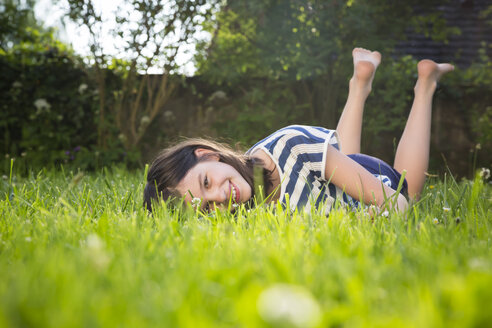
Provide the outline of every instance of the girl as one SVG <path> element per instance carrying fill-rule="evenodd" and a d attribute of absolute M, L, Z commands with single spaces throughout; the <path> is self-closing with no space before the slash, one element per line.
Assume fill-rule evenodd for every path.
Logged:
<path fill-rule="evenodd" d="M 454 69 L 451 64 L 437 64 L 429 59 L 418 62 L 418 79 L 414 89 L 415 97 L 405 128 L 397 149 L 393 167 L 376 158 L 359 154 L 363 112 L 365 101 L 370 93 L 373 78 L 381 59 L 380 52 L 357 48 L 353 50 L 354 74 L 350 81 L 348 98 L 337 127 L 336 131 L 318 127 L 296 125 L 283 128 L 257 143 L 245 154 L 238 153 L 226 146 L 209 140 L 193 139 L 182 142 L 161 152 L 150 167 L 144 192 L 144 205 L 151 211 L 151 201 L 160 198 L 166 200 L 170 197 L 184 197 L 187 202 L 192 202 L 193 198 L 199 198 L 202 210 L 207 211 L 216 207 L 226 207 L 230 202 L 237 204 L 251 202 L 254 194 L 253 169 L 256 165 L 262 168 L 267 182 L 265 189 L 270 201 L 278 200 L 289 205 L 291 209 L 323 205 L 327 213 L 336 199 L 355 206 L 360 202 L 369 205 L 375 205 L 382 209 L 389 207 L 385 200 L 392 198 L 397 210 L 404 210 L 409 206 L 404 193 L 412 199 L 418 199 L 423 188 L 429 157 L 432 99 L 438 81 L 442 75 Z M 401 175 L 406 170 L 406 175 L 400 193 L 396 194 Z"/>

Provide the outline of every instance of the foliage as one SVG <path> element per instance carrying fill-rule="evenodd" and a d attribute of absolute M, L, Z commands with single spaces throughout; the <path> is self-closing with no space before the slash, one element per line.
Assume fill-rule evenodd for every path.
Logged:
<path fill-rule="evenodd" d="M 485 47 L 480 50 L 481 57 L 480 60 L 474 63 L 468 68 L 464 70 L 459 69 L 450 76 L 450 80 L 447 84 L 448 91 L 446 96 L 454 106 L 461 109 L 462 113 L 462 118 L 466 123 L 467 129 L 466 133 L 470 134 L 473 141 L 470 151 L 475 153 L 471 169 L 474 170 L 477 164 L 490 166 L 492 162 L 492 153 L 487 150 L 492 149 L 492 95 L 490 92 L 490 85 L 492 85 L 492 63 L 491 58 L 487 56 Z M 479 152 L 477 161 L 477 151 Z"/>
<path fill-rule="evenodd" d="M 17 2 L 8 1 L 0 13 L 1 31 L 8 31 L 3 36 L 5 41 L 0 52 L 0 64 L 4 78 L 0 82 L 0 95 L 2 110 L 0 114 L 0 153 L 8 159 L 14 158 L 19 167 L 28 168 L 68 164 L 85 169 L 92 169 L 115 162 L 136 162 L 125 153 L 119 139 L 113 140 L 110 151 L 97 148 L 97 110 L 96 103 L 100 99 L 98 91 L 93 82 L 93 72 L 87 69 L 81 58 L 73 53 L 71 48 L 56 39 L 54 30 L 41 27 L 34 17 L 33 11 L 34 1 Z M 113 65 L 112 70 L 105 73 L 105 85 L 111 91 L 119 88 L 119 78 L 112 72 L 117 70 Z M 8 170 L 8 165 L 3 165 L 2 172 Z M 112 131 L 112 126 L 106 126 L 107 130 Z M 17 29 L 9 29 L 13 23 Z"/>
<path fill-rule="evenodd" d="M 447 27 L 439 12 L 434 10 L 431 15 L 416 15 L 415 8 L 432 8 L 443 1 L 427 1 L 417 0 L 401 2 L 375 0 L 371 1 L 312 1 L 254 0 L 249 2 L 239 1 L 229 1 L 217 15 L 217 23 L 206 26 L 214 35 L 210 46 L 202 45 L 201 49 L 207 51 L 196 59 L 201 73 L 210 75 L 212 80 L 220 81 L 228 81 L 239 73 L 273 78 L 304 79 L 326 74 L 333 74 L 334 67 L 349 61 L 346 55 L 356 46 L 379 50 L 384 53 L 390 53 L 396 43 L 405 37 L 404 31 L 411 26 L 418 27 L 420 31 L 425 32 L 439 28 L 439 33 L 431 33 L 434 37 L 441 40 L 457 32 L 455 28 Z"/>
<path fill-rule="evenodd" d="M 4 0 L 0 5 L 0 49 L 5 51 L 17 44 L 31 37 L 30 29 L 41 29 L 41 27 L 36 20 L 34 16 L 34 9 L 35 0 L 27 0 L 23 1 L 19 0 Z"/>
<path fill-rule="evenodd" d="M 81 154 L 91 147 L 94 142 L 93 100 L 94 94 L 87 76 L 81 66 L 81 60 L 72 53 L 70 49 L 55 39 L 51 31 L 46 32 L 27 27 L 24 32 L 25 38 L 4 52 L 0 52 L 0 64 L 3 73 L 0 82 L 0 101 L 1 105 L 0 118 L 0 152 L 6 156 L 18 157 L 36 167 L 78 160 L 83 160 Z M 87 163 L 78 162 L 81 167 L 88 167 Z"/>
<path fill-rule="evenodd" d="M 241 208 L 236 217 L 224 212 L 205 218 L 184 208 L 174 211 L 162 205 L 151 217 L 142 208 L 143 173 L 116 169 L 95 174 L 63 171 L 41 171 L 21 180 L 15 175 L 0 180 L 0 209 L 3 218 L 0 222 L 0 325 L 5 326 L 63 327 L 68 326 L 111 326 L 226 327 L 326 327 L 335 326 L 482 327 L 491 322 L 492 318 L 485 305 L 492 303 L 492 257 L 489 246 L 492 233 L 492 186 L 478 176 L 474 181 L 456 181 L 447 177 L 429 180 L 421 201 L 404 216 L 395 213 L 370 219 L 361 212 L 349 212 L 343 209 L 333 210 L 327 218 L 318 212 L 290 213 L 279 208 L 259 207 L 248 212 Z"/>
<path fill-rule="evenodd" d="M 469 86 L 465 90 L 465 95 L 459 99 L 455 99 L 463 104 L 468 100 L 472 99 L 474 100 L 469 102 L 473 105 L 469 109 L 473 122 L 472 129 L 477 135 L 477 140 L 487 146 L 492 146 L 492 96 L 489 91 L 492 84 L 492 61 L 485 53 L 485 49 L 481 49 L 482 58 L 480 62 L 476 62 L 468 69 L 462 73 L 462 85 Z"/>
<path fill-rule="evenodd" d="M 95 168 L 117 162 L 132 165 L 139 163 L 140 155 L 137 146 L 156 116 L 161 113 L 175 88 L 181 81 L 180 77 L 172 76 L 178 67 L 176 57 L 180 49 L 191 40 L 200 24 L 208 15 L 213 2 L 200 1 L 193 3 L 186 1 L 123 1 L 117 15 L 118 25 L 113 32 L 121 53 L 127 54 L 128 58 L 110 57 L 101 43 L 104 36 L 102 28 L 103 20 L 91 1 L 69 1 L 69 18 L 88 28 L 93 42 L 91 46 L 92 57 L 84 62 L 72 53 L 70 49 L 55 39 L 52 30 L 39 29 L 33 13 L 34 2 L 28 1 L 25 8 L 19 3 L 10 1 L 0 7 L 0 19 L 2 35 L 6 41 L 5 50 L 0 53 L 2 64 L 5 68 L 5 77 L 0 84 L 3 110 L 0 131 L 2 136 L 1 151 L 8 157 L 16 157 L 19 164 L 34 167 L 63 163 L 69 163 L 82 168 Z M 152 74 L 149 70 L 159 65 L 165 74 Z M 17 30 L 10 31 L 11 24 L 16 25 Z"/>
<path fill-rule="evenodd" d="M 176 86 L 169 77 L 178 67 L 176 57 L 195 35 L 201 23 L 209 17 L 214 1 L 199 0 L 195 1 L 176 0 L 172 1 L 152 0 L 141 0 L 123 1 L 114 13 L 117 24 L 110 32 L 115 40 L 114 44 L 126 65 L 121 75 L 122 83 L 121 89 L 111 95 L 106 87 L 106 69 L 111 63 L 110 57 L 102 43 L 106 33 L 103 28 L 104 19 L 96 9 L 92 0 L 67 0 L 68 6 L 67 17 L 89 32 L 91 39 L 90 49 L 99 93 L 98 146 L 106 151 L 109 142 L 118 137 L 123 143 L 127 151 L 135 151 L 148 127 L 167 103 Z M 152 67 L 158 67 L 164 72 L 156 76 L 149 76 Z M 107 129 L 112 123 L 112 118 L 118 132 L 115 136 Z M 108 99 L 114 96 L 114 105 L 108 106 Z"/>

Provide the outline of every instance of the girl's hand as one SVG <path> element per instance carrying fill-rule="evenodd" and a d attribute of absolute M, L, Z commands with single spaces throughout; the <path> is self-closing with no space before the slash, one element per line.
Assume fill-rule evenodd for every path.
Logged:
<path fill-rule="evenodd" d="M 408 201 L 407 201 L 406 197 L 401 194 L 399 194 L 396 200 L 396 201 L 391 202 L 391 205 L 385 204 L 382 206 L 371 205 L 368 209 L 368 212 L 371 218 L 374 219 L 374 217 L 383 213 L 390 210 L 394 209 L 400 212 L 403 212 L 407 210 L 409 205 Z"/>
<path fill-rule="evenodd" d="M 400 192 L 397 199 L 397 210 L 401 212 L 407 211 L 409 204 L 405 196 L 403 196 Z"/>

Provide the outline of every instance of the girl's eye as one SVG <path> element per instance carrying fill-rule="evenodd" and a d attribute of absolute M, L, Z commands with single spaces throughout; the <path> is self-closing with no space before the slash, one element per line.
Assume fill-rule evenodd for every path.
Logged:
<path fill-rule="evenodd" d="M 206 175 L 204 181 L 204 185 L 207 189 L 209 185 L 208 178 Z"/>

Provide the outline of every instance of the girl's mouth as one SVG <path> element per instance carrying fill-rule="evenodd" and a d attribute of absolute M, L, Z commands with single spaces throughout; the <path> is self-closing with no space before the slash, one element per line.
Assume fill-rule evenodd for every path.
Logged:
<path fill-rule="evenodd" d="M 240 192 L 238 188 L 231 182 L 231 196 L 232 200 L 236 203 L 239 203 L 240 196 Z"/>

